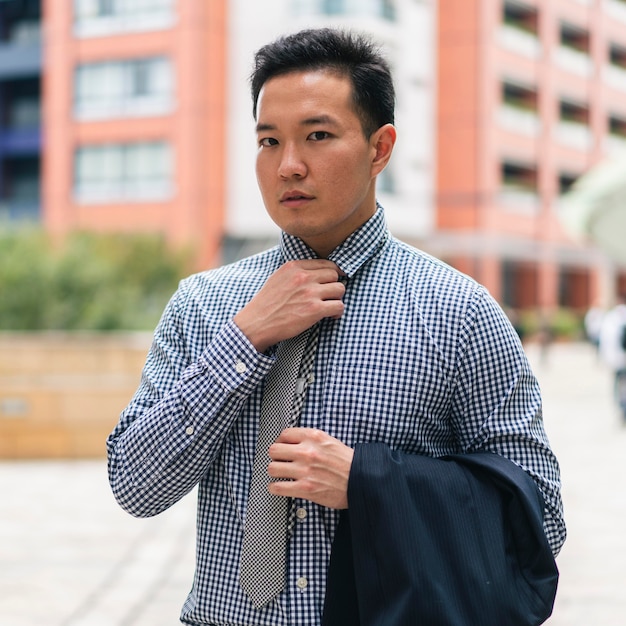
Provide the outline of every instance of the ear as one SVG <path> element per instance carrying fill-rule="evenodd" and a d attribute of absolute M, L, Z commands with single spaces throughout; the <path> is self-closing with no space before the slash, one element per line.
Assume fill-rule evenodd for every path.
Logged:
<path fill-rule="evenodd" d="M 373 151 L 372 170 L 372 175 L 377 176 L 386 166 L 391 156 L 397 135 L 395 127 L 391 124 L 385 124 L 372 134 L 370 140 Z"/>

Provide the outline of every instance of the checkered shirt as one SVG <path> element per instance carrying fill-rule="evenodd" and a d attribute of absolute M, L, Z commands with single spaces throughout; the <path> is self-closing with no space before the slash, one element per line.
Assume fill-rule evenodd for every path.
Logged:
<path fill-rule="evenodd" d="M 347 274 L 344 316 L 321 321 L 317 360 L 299 425 L 323 430 L 352 447 L 359 442 L 381 442 L 406 453 L 438 457 L 449 454 L 490 451 L 509 458 L 530 474 L 545 497 L 545 531 L 555 555 L 565 539 L 558 465 L 544 431 L 539 387 L 516 335 L 503 312 L 483 287 L 445 264 L 391 237 L 381 207 L 373 216 L 329 256 Z M 312 626 L 320 624 L 331 545 L 339 512 L 296 498 L 291 505 L 291 531 L 286 589 L 270 604 L 257 612 L 239 586 L 239 559 L 264 381 L 274 359 L 273 353 L 259 354 L 231 320 L 284 261 L 314 256 L 300 239 L 283 234 L 277 247 L 227 266 L 194 275 L 184 280 L 166 308 L 155 334 L 139 387 L 107 442 L 110 480 L 118 504 L 135 516 L 153 516 L 168 508 L 198 485 L 197 560 L 194 585 L 183 607 L 181 620 L 189 625 Z"/>

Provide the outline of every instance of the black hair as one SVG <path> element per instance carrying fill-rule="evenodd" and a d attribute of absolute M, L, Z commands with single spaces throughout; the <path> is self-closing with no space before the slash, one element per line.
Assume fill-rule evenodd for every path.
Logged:
<path fill-rule="evenodd" d="M 352 99 L 366 138 L 386 123 L 394 123 L 395 92 L 389 65 L 376 46 L 365 37 L 351 32 L 328 28 L 302 30 L 297 33 L 281 37 L 259 49 L 254 58 L 254 68 L 250 78 L 254 120 L 256 120 L 258 97 L 265 82 L 274 77 L 297 71 L 330 70 L 349 78 L 352 85 Z"/>

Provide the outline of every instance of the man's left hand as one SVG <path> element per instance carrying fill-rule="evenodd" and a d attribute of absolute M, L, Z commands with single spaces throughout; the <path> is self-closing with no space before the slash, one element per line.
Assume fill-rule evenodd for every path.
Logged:
<path fill-rule="evenodd" d="M 303 498 L 329 508 L 340 509 L 348 509 L 347 490 L 348 481 L 354 450 L 335 438 L 320 430 L 308 428 L 286 428 L 269 448 L 269 455 L 272 460 L 267 468 L 270 477 L 284 480 L 272 481 L 269 486 L 269 491 L 274 495 Z"/>

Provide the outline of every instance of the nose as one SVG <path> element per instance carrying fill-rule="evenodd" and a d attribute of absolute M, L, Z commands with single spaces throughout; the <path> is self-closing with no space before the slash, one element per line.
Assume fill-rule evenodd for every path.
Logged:
<path fill-rule="evenodd" d="M 306 176 L 307 168 L 305 163 L 296 146 L 292 144 L 288 144 L 283 147 L 278 173 L 280 177 L 284 179 L 295 178 L 301 178 Z"/>

